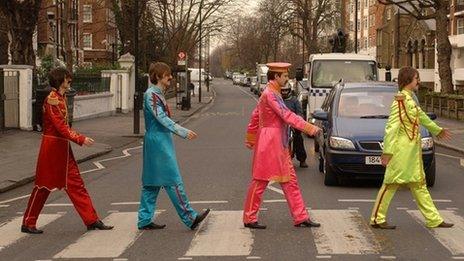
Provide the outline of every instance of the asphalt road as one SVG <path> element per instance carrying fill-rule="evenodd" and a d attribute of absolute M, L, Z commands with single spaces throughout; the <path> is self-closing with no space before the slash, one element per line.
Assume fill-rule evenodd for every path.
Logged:
<path fill-rule="evenodd" d="M 181 223 L 164 190 L 159 195 L 157 223 L 168 224 L 165 230 L 139 232 L 136 228 L 136 219 L 140 190 L 141 156 L 140 141 L 129 145 L 124 149 L 94 160 L 106 168 L 98 170 L 94 163 L 87 162 L 80 165 L 88 189 L 101 218 L 117 226 L 114 231 L 87 231 L 64 192 L 53 192 L 39 219 L 39 226 L 45 230 L 44 235 L 27 235 L 19 233 L 20 219 L 28 198 L 16 199 L 29 194 L 33 185 L 27 185 L 0 195 L 0 260 L 194 260 L 313 260 L 322 259 L 345 260 L 374 260 L 385 259 L 408 260 L 443 260 L 464 259 L 464 199 L 461 194 L 464 182 L 464 167 L 460 165 L 464 155 L 437 148 L 437 183 L 430 189 L 437 206 L 445 217 L 457 224 L 453 229 L 426 229 L 421 218 L 414 218 L 417 208 L 409 191 L 398 191 L 390 207 L 389 221 L 399 227 L 395 230 L 387 231 L 373 230 L 367 225 L 374 199 L 379 188 L 378 184 L 370 182 L 354 182 L 342 187 L 327 187 L 323 185 L 323 176 L 318 172 L 311 139 L 306 139 L 310 168 L 304 169 L 296 168 L 305 201 L 313 218 L 322 224 L 321 228 L 310 229 L 293 227 L 289 212 L 279 185 L 275 184 L 266 191 L 259 220 L 269 226 L 267 230 L 251 231 L 242 227 L 241 212 L 245 195 L 250 178 L 251 152 L 244 147 L 243 143 L 249 116 L 257 102 L 246 88 L 231 85 L 230 81 L 215 79 L 214 84 L 217 96 L 213 104 L 192 118 L 185 126 L 197 132 L 200 137 L 192 142 L 175 138 L 178 159 L 187 193 L 195 209 L 200 210 L 209 207 L 214 211 L 197 231 L 190 231 Z"/>

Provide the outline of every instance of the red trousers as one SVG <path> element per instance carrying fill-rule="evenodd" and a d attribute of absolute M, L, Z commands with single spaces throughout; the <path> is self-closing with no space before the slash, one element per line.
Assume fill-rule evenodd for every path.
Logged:
<path fill-rule="evenodd" d="M 93 205 L 80 174 L 77 164 L 73 157 L 70 157 L 68 164 L 67 187 L 65 190 L 77 211 L 85 224 L 85 225 L 89 225 L 95 222 L 99 219 Z M 35 185 L 31 194 L 23 219 L 23 225 L 30 227 L 36 227 L 36 223 L 40 213 L 51 191 L 46 188 L 40 188 Z"/>
<path fill-rule="evenodd" d="M 299 224 L 308 219 L 309 219 L 309 215 L 307 211 L 297 180 L 295 172 L 292 172 L 290 181 L 284 183 L 280 183 L 292 216 L 295 225 Z M 268 185 L 269 181 L 253 179 L 252 180 L 248 190 L 247 197 L 245 203 L 243 215 L 243 223 L 252 223 L 258 221 L 258 214 L 259 210 L 262 200 L 262 196 Z"/>

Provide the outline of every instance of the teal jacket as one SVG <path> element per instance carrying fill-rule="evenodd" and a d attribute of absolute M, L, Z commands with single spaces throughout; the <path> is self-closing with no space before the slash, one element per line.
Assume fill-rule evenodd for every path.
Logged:
<path fill-rule="evenodd" d="M 168 186 L 180 184 L 182 180 L 177 162 L 173 140 L 172 133 L 176 134 L 186 139 L 189 130 L 175 123 L 170 117 L 170 113 L 163 94 L 160 88 L 154 85 L 150 85 L 144 95 L 144 107 L 143 105 L 146 132 L 145 133 L 143 147 L 143 163 L 142 184 L 145 186 Z"/>

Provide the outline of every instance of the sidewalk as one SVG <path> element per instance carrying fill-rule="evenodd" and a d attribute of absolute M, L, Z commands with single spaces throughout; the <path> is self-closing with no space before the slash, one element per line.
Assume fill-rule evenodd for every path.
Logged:
<path fill-rule="evenodd" d="M 8 130 L 4 132 L 0 132 L 0 158 L 0 193 L 10 190 L 33 181 L 34 181 L 36 162 L 41 141 L 41 133 L 33 131 Z M 117 114 L 113 116 L 90 119 L 76 122 L 73 123 L 73 128 L 79 132 L 94 139 L 96 143 L 91 147 L 80 147 L 72 142 L 72 147 L 76 160 L 80 163 L 100 156 L 108 153 L 115 149 L 121 148 L 140 139 L 145 131 L 143 115 L 143 111 L 141 111 L 140 124 L 140 134 L 136 135 L 133 134 L 133 112 L 126 114 Z M 202 88 L 202 103 L 198 103 L 198 96 L 192 97 L 191 104 L 191 109 L 187 111 L 183 111 L 176 107 L 176 101 L 175 97 L 167 100 L 168 105 L 172 113 L 171 117 L 177 122 L 181 123 L 210 103 L 214 100 L 214 92 L 211 87 L 210 93 L 206 91 L 206 88 Z"/>
<path fill-rule="evenodd" d="M 443 141 L 435 140 L 435 144 L 461 153 L 464 153 L 464 121 L 461 121 L 439 117 L 434 121 L 441 127 L 445 128 L 449 128 L 453 135 L 451 141 Z"/>

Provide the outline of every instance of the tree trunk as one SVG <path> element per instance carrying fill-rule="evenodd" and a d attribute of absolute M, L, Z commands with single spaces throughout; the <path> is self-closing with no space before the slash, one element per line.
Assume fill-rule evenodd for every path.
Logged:
<path fill-rule="evenodd" d="M 71 73 L 73 70 L 73 53 L 71 43 L 70 25 L 69 22 L 71 9 L 70 6 L 70 0 L 65 0 L 64 2 L 63 15 L 63 33 L 65 52 L 65 57 L 66 67 Z"/>
<path fill-rule="evenodd" d="M 5 15 L 1 12 L 0 13 L 0 65 L 9 63 L 8 62 L 8 47 L 9 43 L 8 32 L 7 20 Z"/>
<path fill-rule="evenodd" d="M 18 64 L 31 65 L 35 67 L 35 54 L 33 48 L 33 38 L 38 20 L 38 15 L 42 0 L 16 1 L 18 0 L 2 0 L 0 3 L 0 8 L 2 9 L 6 16 L 10 33 L 12 38 L 10 49 L 12 58 L 12 64 Z"/>
<path fill-rule="evenodd" d="M 438 53 L 437 57 L 438 67 L 441 85 L 441 92 L 446 93 L 453 93 L 452 74 L 450 65 L 452 49 L 449 39 L 448 26 L 448 21 L 447 16 L 449 13 L 447 7 L 447 5 L 442 2 L 440 3 L 436 11 L 436 29 L 437 49 Z"/>

